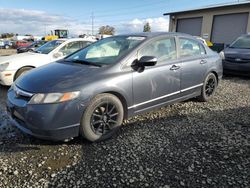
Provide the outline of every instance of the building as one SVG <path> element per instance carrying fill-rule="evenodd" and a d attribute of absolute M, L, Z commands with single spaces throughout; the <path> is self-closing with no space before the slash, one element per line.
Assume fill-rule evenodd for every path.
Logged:
<path fill-rule="evenodd" d="M 22 35 L 18 35 L 11 38 L 14 40 L 27 40 L 32 39 L 36 41 L 37 40 L 41 40 L 42 38 L 42 36 L 28 36 Z"/>
<path fill-rule="evenodd" d="M 190 34 L 196 36 L 200 36 L 205 39 L 210 41 L 216 45 L 225 45 L 229 44 L 238 37 L 243 34 L 250 32 L 250 2 L 242 2 L 228 4 L 218 5 L 189 10 L 174 12 L 168 12 L 163 15 L 169 15 L 170 21 L 169 31 L 176 32 L 181 32 Z"/>

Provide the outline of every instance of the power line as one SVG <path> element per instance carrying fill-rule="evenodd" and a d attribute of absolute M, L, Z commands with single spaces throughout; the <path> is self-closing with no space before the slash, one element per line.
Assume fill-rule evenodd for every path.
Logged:
<path fill-rule="evenodd" d="M 128 10 L 130 11 L 132 9 L 136 9 L 145 7 L 159 4 L 166 3 L 166 0 L 159 0 L 158 2 L 150 3 L 144 3 L 141 5 L 126 7 L 119 9 L 114 9 L 116 10 L 112 9 L 103 11 L 97 11 L 95 12 L 104 13 L 108 13 L 113 12 L 111 13 L 117 12 L 119 13 L 125 11 L 123 10 Z M 85 16 L 90 14 L 92 13 L 86 13 L 82 14 L 76 15 L 76 17 L 84 16 L 85 14 Z M 104 16 L 104 14 L 95 14 L 95 16 Z"/>
<path fill-rule="evenodd" d="M 92 22 L 92 35 L 94 35 L 94 15 L 93 11 L 91 16 Z"/>

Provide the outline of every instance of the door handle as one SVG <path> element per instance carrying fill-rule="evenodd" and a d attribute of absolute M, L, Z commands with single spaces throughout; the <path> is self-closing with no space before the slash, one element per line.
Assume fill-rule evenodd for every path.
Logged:
<path fill-rule="evenodd" d="M 200 64 L 206 64 L 208 62 L 206 60 L 202 60 L 201 59 Z"/>
<path fill-rule="evenodd" d="M 171 70 L 176 70 L 180 69 L 180 66 L 173 65 L 170 69 Z"/>

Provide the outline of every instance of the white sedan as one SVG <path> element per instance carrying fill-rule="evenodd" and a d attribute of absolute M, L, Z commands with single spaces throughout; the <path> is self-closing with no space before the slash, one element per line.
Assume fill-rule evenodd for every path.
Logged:
<path fill-rule="evenodd" d="M 8 56 L 4 56 L 0 57 L 0 84 L 10 86 L 17 78 L 25 73 L 30 70 L 37 67 L 50 63 L 63 58 L 68 55 L 90 44 L 96 40 L 94 39 L 74 38 L 76 39 L 59 39 L 51 41 L 42 46 L 38 48 L 33 52 L 29 52 L 21 54 L 17 54 Z"/>

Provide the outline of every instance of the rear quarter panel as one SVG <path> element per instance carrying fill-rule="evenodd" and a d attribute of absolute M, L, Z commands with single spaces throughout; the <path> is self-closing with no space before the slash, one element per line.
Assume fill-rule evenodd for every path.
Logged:
<path fill-rule="evenodd" d="M 219 81 L 222 78 L 223 74 L 222 58 L 221 57 L 218 53 L 211 50 L 210 48 L 206 47 L 207 55 L 208 68 L 205 77 L 211 72 L 213 72 L 217 74 Z"/>

